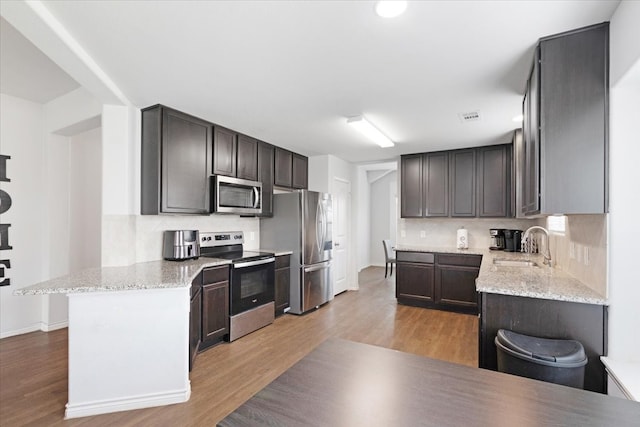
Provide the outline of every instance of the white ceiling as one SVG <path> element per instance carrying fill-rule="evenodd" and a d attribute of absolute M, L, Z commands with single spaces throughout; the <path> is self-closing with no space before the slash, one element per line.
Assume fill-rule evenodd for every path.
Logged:
<path fill-rule="evenodd" d="M 42 104 L 46 103 L 62 95 L 78 88 L 79 84 L 52 61 L 3 18 L 0 18 L 0 92 Z"/>
<path fill-rule="evenodd" d="M 518 125 L 510 120 L 521 111 L 521 100 L 534 46 L 539 37 L 609 20 L 619 1 L 435 1 L 411 2 L 404 15 L 388 21 L 375 15 L 373 1 L 84 1 L 57 1 L 43 3 L 136 107 L 161 103 L 306 155 L 331 154 L 356 163 L 390 159 L 400 154 L 509 142 L 511 131 Z M 346 117 L 364 114 L 397 144 L 392 148 L 377 148 L 346 125 Z M 457 113 L 480 111 L 481 121 L 462 124 Z M 6 63 L 3 43 L 2 62 Z"/>

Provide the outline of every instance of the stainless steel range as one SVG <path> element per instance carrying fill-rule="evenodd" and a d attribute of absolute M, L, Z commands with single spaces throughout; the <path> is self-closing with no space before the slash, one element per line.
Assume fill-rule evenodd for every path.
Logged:
<path fill-rule="evenodd" d="M 243 249 L 244 239 L 243 232 L 200 232 L 200 256 L 231 260 L 229 286 L 229 295 L 230 329 L 229 340 L 232 341 L 263 327 L 273 322 L 275 309 L 274 296 L 275 258 L 274 253 L 267 252 L 247 251 Z"/>

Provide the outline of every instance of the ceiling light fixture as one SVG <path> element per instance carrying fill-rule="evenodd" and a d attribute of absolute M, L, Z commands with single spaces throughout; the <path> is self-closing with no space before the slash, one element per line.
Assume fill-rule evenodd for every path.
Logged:
<path fill-rule="evenodd" d="M 375 6 L 375 10 L 377 14 L 381 17 L 388 18 L 393 18 L 398 16 L 402 14 L 406 10 L 407 6 L 407 1 L 394 0 L 396 1 L 378 1 Z"/>
<path fill-rule="evenodd" d="M 394 142 L 392 141 L 362 116 L 355 116 L 347 119 L 347 123 L 354 127 L 357 130 L 368 138 L 376 143 L 383 148 L 388 147 L 394 146 Z"/>
<path fill-rule="evenodd" d="M 514 116 L 512 119 L 513 122 L 522 122 L 523 120 L 523 116 L 521 113 L 520 115 Z"/>

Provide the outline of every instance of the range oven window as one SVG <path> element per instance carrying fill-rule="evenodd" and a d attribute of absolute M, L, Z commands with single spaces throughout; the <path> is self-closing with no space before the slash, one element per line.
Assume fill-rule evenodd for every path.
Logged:
<path fill-rule="evenodd" d="M 230 285 L 231 291 L 231 296 L 230 307 L 231 315 L 235 315 L 272 301 L 274 301 L 274 287 L 275 261 L 269 263 L 246 267 L 232 268 Z"/>

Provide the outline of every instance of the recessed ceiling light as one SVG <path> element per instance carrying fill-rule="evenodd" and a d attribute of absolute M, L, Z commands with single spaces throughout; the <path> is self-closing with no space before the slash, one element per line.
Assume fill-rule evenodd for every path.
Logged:
<path fill-rule="evenodd" d="M 383 148 L 388 147 L 394 146 L 394 143 L 386 136 L 362 116 L 355 116 L 347 119 L 347 123 L 371 140 L 376 143 Z"/>
<path fill-rule="evenodd" d="M 400 15 L 406 10 L 407 6 L 407 1 L 395 0 L 389 1 L 378 1 L 375 6 L 375 10 L 377 14 L 381 17 L 387 18 L 391 18 L 396 17 Z"/>
<path fill-rule="evenodd" d="M 522 122 L 523 120 L 523 116 L 521 113 L 520 115 L 514 116 L 512 119 L 513 122 Z"/>

